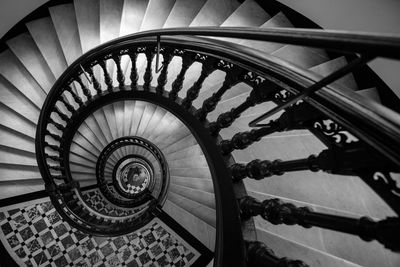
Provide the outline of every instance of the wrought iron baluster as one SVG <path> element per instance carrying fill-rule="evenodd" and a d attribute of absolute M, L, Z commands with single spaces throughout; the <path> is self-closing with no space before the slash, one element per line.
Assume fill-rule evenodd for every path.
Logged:
<path fill-rule="evenodd" d="M 247 196 L 239 200 L 241 215 L 244 219 L 259 215 L 266 220 L 275 225 L 281 224 L 292 225 L 296 224 L 308 228 L 314 226 L 350 234 L 358 236 L 365 241 L 377 240 L 387 248 L 396 251 L 400 251 L 400 218 L 390 217 L 380 221 L 374 221 L 368 217 L 354 218 L 315 212 L 309 207 L 297 207 L 290 203 L 285 203 L 278 199 L 269 199 L 261 202 L 249 196 Z"/>
<path fill-rule="evenodd" d="M 50 160 L 61 162 L 62 160 L 62 158 L 58 156 L 56 156 L 50 155 L 46 153 L 45 156 L 47 159 L 52 159 Z"/>
<path fill-rule="evenodd" d="M 216 107 L 218 103 L 221 99 L 225 92 L 241 81 L 244 74 L 244 70 L 239 67 L 233 65 L 232 69 L 227 69 L 225 79 L 221 87 L 210 97 L 203 102 L 201 109 L 197 110 L 195 114 L 195 115 L 200 121 L 204 121 L 209 113 L 213 111 Z"/>
<path fill-rule="evenodd" d="M 55 105 L 53 109 L 53 113 L 54 111 L 60 118 L 66 122 L 70 121 L 69 120 L 68 116 L 60 111 L 58 107 Z"/>
<path fill-rule="evenodd" d="M 83 104 L 83 102 L 80 96 L 79 96 L 74 92 L 73 91 L 71 87 L 67 85 L 66 87 L 65 85 L 65 91 L 69 92 L 73 98 L 76 103 L 81 107 Z"/>
<path fill-rule="evenodd" d="M 282 175 L 286 172 L 309 170 L 315 172 L 322 170 L 323 171 L 334 174 L 347 175 L 356 175 L 360 171 L 380 169 L 381 168 L 393 171 L 399 171 L 398 168 L 387 163 L 383 157 L 372 151 L 363 148 L 355 147 L 344 149 L 337 149 L 335 148 L 324 150 L 318 155 L 311 155 L 307 158 L 285 161 L 279 160 L 279 159 L 271 161 L 267 160 L 262 161 L 258 159 L 252 161 L 246 164 L 235 163 L 230 167 L 233 179 L 237 181 L 247 177 L 258 180 L 275 175 Z"/>
<path fill-rule="evenodd" d="M 156 90 L 157 94 L 161 95 L 164 93 L 164 89 L 167 82 L 168 68 L 169 65 L 173 57 L 172 52 L 170 49 L 166 49 L 165 49 L 163 54 L 162 52 L 163 58 L 163 66 L 160 74 L 157 81 L 158 83 Z"/>
<path fill-rule="evenodd" d="M 102 90 L 101 85 L 96 78 L 93 71 L 93 67 L 87 67 L 86 70 L 87 74 L 88 73 L 94 88 L 99 96 L 102 92 Z"/>
<path fill-rule="evenodd" d="M 63 140 L 61 136 L 60 138 L 60 136 L 50 132 L 49 130 L 46 130 L 46 135 L 50 136 L 55 140 L 61 143 Z"/>
<path fill-rule="evenodd" d="M 59 98 L 58 99 L 58 100 L 63 103 L 67 110 L 72 114 L 76 113 L 75 112 L 75 110 L 73 106 L 67 102 L 63 96 L 61 94 Z"/>
<path fill-rule="evenodd" d="M 244 149 L 246 148 L 255 142 L 261 140 L 262 137 L 266 136 L 275 132 L 281 131 L 284 129 L 278 120 L 274 121 L 271 121 L 267 126 L 247 132 L 236 133 L 231 140 L 224 140 L 219 144 L 222 154 L 226 155 L 232 152 L 233 150 Z"/>
<path fill-rule="evenodd" d="M 121 66 L 121 55 L 115 54 L 112 57 L 116 65 L 117 69 L 117 80 L 119 85 L 119 89 L 122 90 L 126 89 L 125 88 L 125 79 Z"/>
<path fill-rule="evenodd" d="M 131 67 L 131 71 L 130 76 L 131 84 L 130 86 L 132 90 L 137 90 L 138 75 L 137 70 L 136 64 L 138 55 L 136 51 L 130 50 L 129 50 L 128 54 L 130 58 L 132 66 Z"/>
<path fill-rule="evenodd" d="M 219 131 L 223 128 L 229 127 L 241 114 L 249 108 L 255 105 L 263 102 L 272 100 L 273 94 L 277 89 L 276 85 L 266 80 L 265 81 L 255 86 L 254 87 L 250 94 L 242 104 L 235 108 L 231 109 L 231 111 L 220 114 L 216 121 L 209 124 L 208 129 L 213 136 L 218 135 Z"/>
<path fill-rule="evenodd" d="M 66 129 L 65 128 L 62 124 L 56 122 L 52 119 L 50 118 L 48 122 L 50 122 L 48 123 L 54 126 L 59 130 L 62 132 Z"/>
<path fill-rule="evenodd" d="M 64 168 L 60 166 L 54 165 L 50 165 L 47 167 L 51 170 L 60 171 L 64 171 Z"/>
<path fill-rule="evenodd" d="M 45 142 L 45 147 L 48 147 L 53 150 L 57 152 L 62 153 L 63 151 L 61 147 L 54 145 L 50 144 L 47 142 Z"/>
<path fill-rule="evenodd" d="M 182 57 L 182 65 L 181 70 L 172 84 L 172 88 L 169 94 L 169 98 L 174 101 L 178 95 L 179 91 L 182 89 L 185 76 L 186 73 L 190 66 L 194 63 L 195 59 L 195 54 L 186 51 Z"/>
<path fill-rule="evenodd" d="M 189 88 L 187 92 L 186 97 L 181 104 L 184 109 L 188 110 L 191 106 L 193 101 L 197 98 L 202 87 L 202 85 L 204 81 L 216 68 L 216 59 L 212 58 L 207 58 L 203 64 L 201 73 L 199 77 L 195 83 Z"/>
<path fill-rule="evenodd" d="M 235 134 L 231 140 L 225 140 L 221 141 L 220 146 L 222 153 L 226 155 L 230 153 L 236 149 L 244 149 L 246 148 L 263 137 L 278 131 L 285 131 L 297 129 L 303 129 L 313 124 L 311 123 L 322 116 L 319 113 L 307 103 L 302 103 L 297 105 L 296 105 L 289 108 L 277 119 L 268 123 L 269 124 L 264 124 L 265 126 L 261 128 Z"/>
<path fill-rule="evenodd" d="M 78 74 L 75 78 L 75 79 L 78 83 L 79 84 L 84 95 L 86 96 L 87 100 L 91 100 L 92 98 L 91 92 L 90 91 L 87 87 L 83 82 L 80 76 Z"/>
<path fill-rule="evenodd" d="M 258 241 L 245 241 L 245 245 L 247 257 L 246 262 L 247 260 L 247 266 L 258 267 L 308 267 L 307 264 L 299 260 L 292 260 L 285 257 L 281 258 L 277 257 L 272 249 L 271 249 L 263 243 Z"/>
<path fill-rule="evenodd" d="M 145 55 L 147 60 L 147 64 L 146 69 L 144 75 L 144 82 L 143 87 L 144 91 L 149 91 L 150 89 L 150 85 L 153 78 L 152 73 L 152 62 L 155 55 L 154 50 L 154 48 L 147 47 L 146 50 Z"/>
<path fill-rule="evenodd" d="M 113 92 L 113 82 L 107 69 L 107 67 L 106 60 L 99 60 L 99 64 L 103 71 L 104 77 L 104 81 L 107 87 L 107 89 L 109 92 Z"/>

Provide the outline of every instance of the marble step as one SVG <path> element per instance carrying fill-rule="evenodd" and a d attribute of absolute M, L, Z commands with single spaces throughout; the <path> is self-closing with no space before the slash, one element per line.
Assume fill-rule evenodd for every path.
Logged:
<path fill-rule="evenodd" d="M 40 110 L 33 102 L 14 86 L 1 75 L 0 76 L 0 104 L 2 110 L 7 110 L 6 112 L 10 112 L 16 116 L 20 117 L 32 124 L 36 124 L 40 111 Z"/>
<path fill-rule="evenodd" d="M 209 250 L 214 251 L 216 231 L 214 227 L 208 224 L 186 210 L 175 204 L 171 201 L 167 199 L 163 207 L 163 209 L 166 213 L 177 221 L 183 227 L 187 230 L 205 245 Z"/>
<path fill-rule="evenodd" d="M 182 196 L 170 191 L 168 194 L 167 199 L 169 200 L 178 206 L 192 214 L 197 217 L 211 226 L 215 228 L 216 222 L 216 215 L 215 210 L 205 206 L 192 200 Z"/>
<path fill-rule="evenodd" d="M 307 69 L 311 68 L 315 66 L 323 63 L 330 60 L 328 56 L 324 50 L 320 49 L 291 45 L 286 45 L 281 48 L 273 52 L 272 55 L 282 59 L 302 68 Z"/>
<path fill-rule="evenodd" d="M 190 25 L 191 27 L 200 26 L 220 26 L 241 4 L 235 0 L 207 0 L 207 1 L 200 10 L 196 16 L 193 20 Z"/>
<path fill-rule="evenodd" d="M 32 179 L 41 179 L 42 177 L 37 166 L 28 166 L 16 164 L 4 164 L 0 163 L 0 175 L 1 173 L 0 181 L 4 182 L 5 181 L 15 181 L 23 179 L 23 180 Z"/>
<path fill-rule="evenodd" d="M 121 19 L 123 11 L 124 4 L 124 0 L 100 0 L 100 44 L 119 37 L 121 23 Z"/>
<path fill-rule="evenodd" d="M 54 6 L 49 8 L 50 15 L 62 49 L 66 60 L 67 64 L 70 65 L 82 54 L 81 42 L 78 29 L 77 20 L 75 13 L 75 9 L 73 4 L 65 4 Z"/>
<path fill-rule="evenodd" d="M 146 11 L 149 1 L 150 0 L 125 0 L 123 8 L 121 21 L 120 36 L 124 36 L 128 34 L 132 34 L 139 31 Z"/>
<path fill-rule="evenodd" d="M 208 167 L 203 167 L 199 168 L 170 168 L 170 174 L 171 176 L 188 177 L 199 178 L 210 179 L 211 177 L 210 171 Z"/>
<path fill-rule="evenodd" d="M 20 133 L 11 128 L 3 127 L 5 126 L 0 126 L 0 145 L 9 148 L 19 149 L 19 150 L 31 153 L 35 153 L 35 141 L 34 137 L 30 137 L 25 135 L 24 133 Z"/>
<path fill-rule="evenodd" d="M 35 138 L 36 130 L 36 125 L 16 112 L 3 105 L 0 105 L 0 114 L 2 114 L 2 118 L 0 122 L 0 126 L 1 125 L 7 128 L 15 131 L 22 135 L 32 138 Z"/>
<path fill-rule="evenodd" d="M 7 41 L 7 45 L 36 81 L 45 92 L 48 93 L 55 81 L 55 76 L 54 76 L 33 39 L 28 33 L 24 33 Z"/>
<path fill-rule="evenodd" d="M 286 44 L 271 42 L 256 41 L 250 40 L 242 40 L 238 43 L 261 51 L 269 54 L 279 49 L 285 45 Z M 265 29 L 278 27 L 287 28 L 293 28 L 292 24 L 286 16 L 281 12 L 279 12 L 259 27 L 262 29 Z"/>
<path fill-rule="evenodd" d="M 345 57 L 343 56 L 323 63 L 319 65 L 313 67 L 309 69 L 309 70 L 321 75 L 321 76 L 325 77 L 335 71 L 344 66 L 348 64 L 348 63 Z M 353 74 L 349 74 L 333 83 L 354 90 L 358 90 L 358 87 L 355 80 Z"/>
<path fill-rule="evenodd" d="M 203 155 L 203 154 L 202 150 L 198 144 L 195 145 L 187 147 L 175 152 L 165 155 L 169 162 L 169 160 L 172 160 L 183 159 L 195 156 L 199 156 Z"/>
<path fill-rule="evenodd" d="M 162 148 L 163 153 L 166 155 L 172 154 L 180 151 L 189 147 L 191 147 L 197 145 L 197 142 L 194 136 L 190 134 L 182 138 L 176 142 L 171 143 L 167 146 Z"/>
<path fill-rule="evenodd" d="M 359 90 L 358 89 L 357 93 L 365 97 L 378 103 L 381 103 L 381 101 L 378 90 L 374 87 L 375 88 L 370 88 Z"/>
<path fill-rule="evenodd" d="M 10 83 L 36 106 L 36 108 L 41 108 L 42 105 L 46 96 L 46 93 L 40 86 L 32 76 L 26 69 L 18 59 L 10 50 L 6 50 L 0 54 L 0 75 L 6 79 Z M 33 121 L 37 122 L 38 117 L 31 117 Z"/>
<path fill-rule="evenodd" d="M 265 23 L 265 22 L 271 18 L 264 10 L 264 9 L 259 6 L 255 0 L 246 0 L 219 26 L 224 27 L 258 27 Z"/>
<path fill-rule="evenodd" d="M 256 227 L 257 240 L 267 244 L 267 246 L 273 250 L 278 257 L 287 257 L 293 259 L 298 259 L 303 261 L 310 266 L 321 267 L 332 267 L 336 266 L 351 267 L 361 266 L 323 252 L 288 240 L 280 237 L 264 230 Z"/>
<path fill-rule="evenodd" d="M 212 193 L 213 195 L 214 191 L 213 184 L 211 177 L 207 178 L 199 178 L 187 177 L 171 176 L 170 179 L 172 184 L 178 185 L 198 190 L 205 192 Z"/>
<path fill-rule="evenodd" d="M 175 3 L 175 0 L 149 0 L 149 2 L 144 16 L 140 30 L 143 31 L 162 28 L 170 13 Z"/>
<path fill-rule="evenodd" d="M 57 78 L 62 74 L 67 67 L 67 62 L 65 57 L 54 26 L 50 17 L 47 17 L 40 19 L 27 23 L 27 27 L 32 37 L 35 42 L 53 74 Z"/>
<path fill-rule="evenodd" d="M 99 45 L 100 43 L 100 1 L 96 0 L 88 0 L 84 1 L 78 0 L 74 0 L 75 13 L 79 35 L 81 44 L 82 52 L 85 53 L 91 49 Z"/>
<path fill-rule="evenodd" d="M 206 2 L 206 0 L 176 0 L 174 5 L 170 12 L 166 21 L 163 28 L 180 27 L 186 27 L 190 25 L 190 24 Z"/>
<path fill-rule="evenodd" d="M 191 200 L 196 202 L 202 204 L 202 205 L 215 210 L 215 198 L 214 194 L 196 189 L 191 188 L 171 183 L 169 187 L 169 190 L 174 193 Z"/>

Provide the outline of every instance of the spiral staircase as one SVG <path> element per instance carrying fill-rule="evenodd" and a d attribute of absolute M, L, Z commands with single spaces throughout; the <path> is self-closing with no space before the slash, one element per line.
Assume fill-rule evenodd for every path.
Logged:
<path fill-rule="evenodd" d="M 367 66 L 354 69 L 377 56 L 399 58 L 399 38 L 339 34 L 331 40 L 322 31 L 298 30 L 299 16 L 273 1 L 269 4 L 254 0 L 77 0 L 43 7 L 50 15 L 26 22 L 26 30 L 6 40 L 8 48 L 0 53 L 0 154 L 1 240 L 5 251 L 21 266 L 102 266 L 167 266 L 201 265 L 231 266 L 399 266 L 400 190 L 398 186 L 400 159 L 400 117 L 392 103 L 398 100 L 388 88 L 373 79 L 363 80 L 366 75 L 374 76 Z M 133 249 L 126 256 L 106 256 L 104 242 L 126 242 L 150 228 L 162 227 L 180 242 L 181 261 L 166 255 L 146 259 Z M 30 227 L 35 228 L 41 217 L 30 217 L 28 210 L 37 209 L 52 230 L 51 212 L 62 221 L 52 225 L 66 225 L 69 235 L 88 235 L 85 240 L 96 240 L 98 248 L 88 249 L 78 241 L 74 248 L 82 253 L 74 259 L 56 230 L 54 240 L 46 244 L 44 229 L 28 237 L 29 242 L 15 235 Z M 43 256 L 26 244 L 36 239 L 44 252 L 58 242 L 65 252 Z M 24 197 L 43 189 L 48 197 L 27 201 Z M 302 94 L 307 87 L 314 90 Z M 91 257 L 98 251 L 99 258 Z"/>

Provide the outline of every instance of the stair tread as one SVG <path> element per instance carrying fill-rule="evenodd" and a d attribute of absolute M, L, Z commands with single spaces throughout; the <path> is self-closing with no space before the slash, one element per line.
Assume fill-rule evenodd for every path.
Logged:
<path fill-rule="evenodd" d="M 290 45 L 286 45 L 281 48 L 273 52 L 272 55 L 280 58 L 298 66 L 304 68 L 308 69 L 325 62 L 329 60 L 329 58 L 326 53 L 326 52 L 320 49 L 311 48 L 300 46 Z"/>
<path fill-rule="evenodd" d="M 198 144 L 196 144 L 182 149 L 178 151 L 173 152 L 165 155 L 168 160 L 184 159 L 190 157 L 195 157 L 203 155 L 203 154 L 202 150 Z"/>
<path fill-rule="evenodd" d="M 277 256 L 282 257 L 288 257 L 292 259 L 298 259 L 303 261 L 311 266 L 324 266 L 329 267 L 340 266 L 353 267 L 360 266 L 345 260 L 323 252 L 285 239 L 274 234 L 259 228 L 256 228 L 257 236 L 257 240 L 265 243 L 275 252 Z"/>
<path fill-rule="evenodd" d="M 125 0 L 122 13 L 120 36 L 126 36 L 124 35 L 135 33 L 139 31 L 146 11 L 148 4 L 149 0 Z"/>
<path fill-rule="evenodd" d="M 103 43 L 116 38 L 119 37 L 121 22 L 122 13 L 124 2 L 124 0 L 100 0 L 100 42 Z"/>
<path fill-rule="evenodd" d="M 0 113 L 2 114 L 2 118 L 0 122 L 0 124 L 10 129 L 12 129 L 28 137 L 35 138 L 36 130 L 35 124 L 28 120 L 23 118 L 23 117 L 14 111 L 7 108 L 2 105 L 0 105 Z"/>
<path fill-rule="evenodd" d="M 381 103 L 381 99 L 378 92 L 377 88 L 373 87 L 374 88 L 368 88 L 360 90 L 357 91 L 357 93 L 371 100 L 374 100 L 376 102 Z"/>
<path fill-rule="evenodd" d="M 168 194 L 167 199 L 169 200 L 178 206 L 193 214 L 195 216 L 202 220 L 211 226 L 215 228 L 216 222 L 216 215 L 215 210 L 205 206 L 200 203 L 191 200 L 187 198 L 170 191 Z"/>
<path fill-rule="evenodd" d="M 164 24 L 167 19 L 169 14 L 173 7 L 175 2 L 175 0 L 149 0 L 149 1 L 143 20 L 140 30 L 143 31 L 162 28 Z"/>
<path fill-rule="evenodd" d="M 210 171 L 208 167 L 202 167 L 200 168 L 170 168 L 170 175 L 173 176 L 188 177 L 199 178 L 203 178 L 207 179 L 211 177 Z"/>
<path fill-rule="evenodd" d="M 213 193 L 206 192 L 198 189 L 187 187 L 184 186 L 171 183 L 169 187 L 170 191 L 196 202 L 215 210 L 215 197 Z"/>
<path fill-rule="evenodd" d="M 143 135 L 142 133 L 143 138 L 147 138 L 154 130 L 160 122 L 164 117 L 166 113 L 166 110 L 163 108 L 159 106 L 156 106 L 155 109 L 154 113 L 153 113 L 151 118 L 148 123 L 145 130 L 144 129 Z"/>
<path fill-rule="evenodd" d="M 69 66 L 82 54 L 82 50 L 81 45 L 75 12 L 73 4 L 64 4 L 51 7 L 49 9 L 53 24 L 55 29 L 62 49 L 65 56 L 66 61 Z"/>
<path fill-rule="evenodd" d="M 308 70 L 310 70 L 314 72 L 323 76 L 324 77 L 344 66 L 348 63 L 345 57 L 338 57 L 338 58 L 325 62 L 319 65 L 313 67 Z M 342 86 L 349 88 L 353 90 L 357 90 L 359 88 L 358 87 L 355 80 L 353 74 L 349 74 L 334 82 Z"/>
<path fill-rule="evenodd" d="M 46 93 L 50 90 L 55 81 L 55 77 L 54 76 L 42 55 L 31 36 L 26 33 L 24 33 L 7 41 L 8 46 L 25 67 L 29 73 L 33 76 L 36 81 Z"/>
<path fill-rule="evenodd" d="M 244 27 L 258 27 L 265 23 L 269 19 L 271 18 L 268 13 L 265 12 L 264 9 L 259 6 L 255 0 L 246 0 L 219 26 L 224 27 L 233 27 L 237 26 Z"/>
<path fill-rule="evenodd" d="M 62 74 L 67 67 L 67 63 L 65 58 L 59 41 L 54 27 L 50 17 L 47 17 L 26 23 L 26 25 L 31 35 L 34 40 L 40 51 L 54 75 L 57 79 Z"/>
<path fill-rule="evenodd" d="M 32 153 L 35 153 L 35 142 L 33 137 L 30 138 L 25 135 L 18 134 L 14 131 L 10 129 L 1 126 L 0 131 L 0 145 L 11 148 L 13 148 Z"/>
<path fill-rule="evenodd" d="M 210 179 L 201 178 L 183 177 L 175 176 L 171 176 L 170 179 L 172 184 L 174 184 L 198 190 L 210 193 L 214 193 L 213 184 L 213 183 L 210 176 Z"/>
<path fill-rule="evenodd" d="M 0 74 L 12 84 L 17 89 L 33 103 L 39 108 L 41 107 L 43 103 L 46 96 L 45 92 L 43 90 L 30 74 L 21 63 L 9 49 L 0 54 Z"/>
<path fill-rule="evenodd" d="M 190 25 L 191 27 L 200 26 L 220 26 L 241 4 L 235 0 L 208 0 L 203 6 L 193 20 Z"/>
<path fill-rule="evenodd" d="M 100 20 L 99 16 L 100 12 L 100 2 L 97 0 L 88 0 L 84 1 L 78 0 L 74 0 L 75 13 L 82 51 L 84 53 L 97 46 L 100 44 Z"/>
<path fill-rule="evenodd" d="M 259 41 L 247 40 L 243 40 L 238 43 L 252 48 L 255 49 L 262 51 L 266 53 L 271 53 L 279 49 L 285 45 L 285 44 L 280 43 L 268 42 Z M 265 29 L 279 27 L 288 28 L 292 28 L 293 26 L 292 24 L 286 16 L 281 12 L 279 12 L 267 21 L 262 25 L 261 24 L 260 28 Z"/>
<path fill-rule="evenodd" d="M 163 27 L 163 28 L 180 27 L 184 27 L 188 26 L 199 12 L 207 0 L 176 0 L 174 5 Z"/>
<path fill-rule="evenodd" d="M 0 147 L 0 164 L 13 164 L 29 166 L 37 166 L 37 162 L 35 154 L 33 153 L 28 152 L 5 147 Z"/>
<path fill-rule="evenodd" d="M 40 111 L 38 107 L 28 98 L 20 91 L 15 88 L 12 84 L 0 75 L 0 95 L 1 109 L 8 113 L 12 113 L 12 117 L 19 116 L 27 120 L 32 124 L 36 124 L 39 116 Z"/>
<path fill-rule="evenodd" d="M 166 213 L 177 221 L 187 230 L 205 245 L 206 247 L 212 251 L 214 251 L 216 233 L 215 228 L 209 225 L 205 222 L 201 220 L 189 212 L 183 209 L 172 202 L 168 200 L 164 203 L 163 209 Z"/>

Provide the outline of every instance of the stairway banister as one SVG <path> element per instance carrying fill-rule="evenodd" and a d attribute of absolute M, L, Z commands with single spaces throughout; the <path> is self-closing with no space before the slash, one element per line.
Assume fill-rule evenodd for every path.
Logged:
<path fill-rule="evenodd" d="M 349 129 L 358 137 L 369 144 L 398 165 L 400 165 L 400 152 L 395 149 L 400 146 L 400 115 L 393 112 L 378 104 L 372 104 L 349 90 L 335 85 L 324 88 L 306 100 L 320 111 Z M 268 77 L 283 88 L 294 93 L 298 92 L 319 80 L 319 76 L 271 56 L 261 55 L 252 49 L 232 44 L 227 46 L 224 41 L 210 40 L 193 36 L 189 37 L 176 36 L 162 37 L 161 44 L 191 50 L 223 59 L 227 59 L 231 62 L 263 76 Z M 72 74 L 79 70 L 81 65 L 87 64 L 112 52 L 140 45 L 155 46 L 157 34 L 163 31 L 151 31 L 124 37 L 110 42 L 93 49 L 76 60 L 55 83 L 44 103 L 38 122 L 36 150 L 38 157 L 38 164 L 44 178 L 50 175 L 45 166 L 46 162 L 43 149 L 45 124 L 49 115 L 45 113 L 56 103 L 64 84 L 68 82 Z M 217 225 L 218 231 L 233 234 L 229 229 L 225 229 L 229 223 L 229 218 L 218 218 Z M 217 237 L 217 253 L 224 250 L 224 240 L 227 236 L 220 233 Z M 217 200 L 217 211 L 220 216 L 223 203 Z M 219 185 L 215 191 L 216 195 L 226 189 Z M 219 161 L 212 155 L 206 155 L 209 161 Z M 172 29 L 170 35 L 179 35 L 177 29 Z M 192 30 L 193 35 L 205 33 L 198 30 L 197 32 Z M 217 258 L 215 262 L 222 263 L 224 258 Z M 217 171 L 213 177 L 220 175 L 216 169 L 210 171 Z M 122 98 L 128 96 L 118 92 Z M 233 218 L 234 222 L 239 218 Z M 243 241 L 238 238 L 237 242 Z"/>
<path fill-rule="evenodd" d="M 351 53 L 359 53 L 396 59 L 400 59 L 400 35 L 396 34 L 387 34 L 360 32 L 353 32 L 334 30 L 311 29 L 291 28 L 261 28 L 239 27 L 200 27 L 180 28 L 167 28 L 156 30 L 145 31 L 125 36 L 120 39 L 121 41 L 146 37 L 156 36 L 174 36 L 178 35 L 187 36 L 196 36 L 219 37 L 236 38 L 261 41 L 282 43 L 322 48 Z M 117 40 L 112 40 L 108 44 L 112 44 Z"/>

